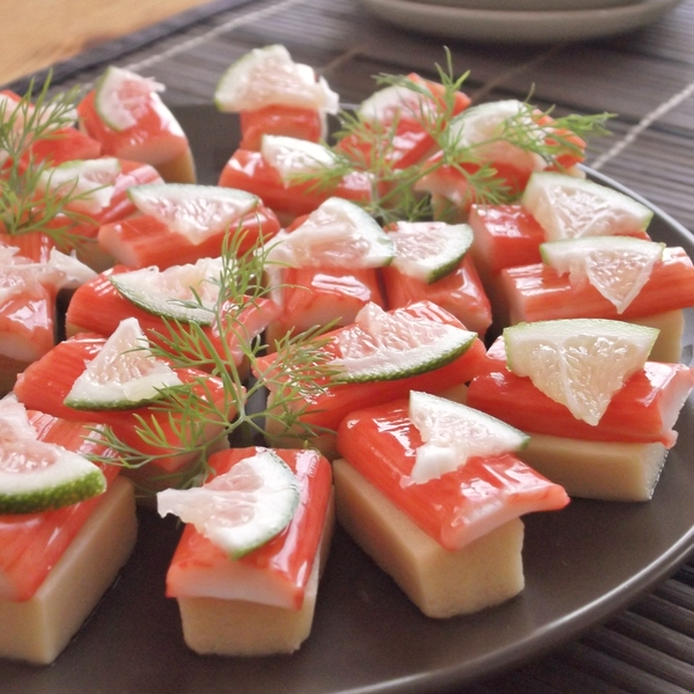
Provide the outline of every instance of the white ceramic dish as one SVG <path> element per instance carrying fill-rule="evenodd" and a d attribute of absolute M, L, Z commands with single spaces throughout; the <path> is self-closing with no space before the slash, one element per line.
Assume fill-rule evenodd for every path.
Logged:
<path fill-rule="evenodd" d="M 681 0 L 645 0 L 627 5 L 614 7 L 556 11 L 484 10 L 405 0 L 362 0 L 363 4 L 376 15 L 391 23 L 408 30 L 442 37 L 510 43 L 541 43 L 582 40 L 600 38 L 630 31 L 654 22 Z"/>
<path fill-rule="evenodd" d="M 455 7 L 462 9 L 497 10 L 510 11 L 553 11 L 574 10 L 578 8 L 582 10 L 638 4 L 643 0 L 416 0 L 422 3 Z"/>

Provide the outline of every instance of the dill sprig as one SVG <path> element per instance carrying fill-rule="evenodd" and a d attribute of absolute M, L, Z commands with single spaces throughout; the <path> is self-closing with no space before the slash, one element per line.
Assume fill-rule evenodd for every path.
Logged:
<path fill-rule="evenodd" d="M 199 484 L 209 473 L 207 457 L 233 440 L 234 445 L 247 445 L 267 440 L 269 428 L 295 431 L 300 441 L 311 438 L 320 432 L 302 419 L 307 409 L 306 394 L 326 386 L 332 375 L 322 348 L 326 342 L 320 337 L 325 328 L 318 328 L 296 335 L 288 335 L 277 341 L 273 369 L 263 369 L 258 361 L 268 347 L 257 337 L 251 338 L 242 322 L 242 312 L 252 303 L 264 300 L 270 289 L 261 281 L 268 262 L 266 246 L 260 241 L 257 247 L 238 256 L 243 231 L 227 234 L 221 256 L 222 266 L 218 277 L 211 279 L 220 288 L 213 305 L 204 305 L 199 295 L 181 303 L 190 308 L 210 310 L 212 317 L 211 329 L 220 339 L 212 342 L 208 326 L 162 316 L 162 328 L 151 335 L 149 346 L 140 348 L 180 369 L 195 369 L 207 373 L 182 384 L 161 389 L 157 400 L 150 404 L 148 416 L 135 414 L 135 434 L 141 445 L 121 439 L 111 427 L 94 431 L 93 439 L 115 451 L 95 460 L 137 470 L 173 457 L 187 460 L 180 471 L 144 476 L 139 491 L 152 494 L 162 485 L 184 487 Z M 290 383 L 285 376 L 288 372 L 296 376 Z M 268 392 L 277 394 L 269 401 L 265 399 Z M 246 378 L 249 371 L 257 375 Z"/>
<path fill-rule="evenodd" d="M 582 138 L 606 134 L 605 124 L 612 114 L 553 116 L 553 107 L 543 112 L 525 100 L 517 113 L 506 120 L 490 137 L 474 142 L 463 142 L 456 124 L 466 118 L 466 110 L 456 114 L 456 96 L 462 89 L 470 72 L 456 75 L 450 51 L 445 49 L 445 63 L 435 67 L 441 89 L 432 91 L 427 84 L 403 75 L 379 74 L 374 78 L 380 88 L 394 87 L 411 92 L 412 98 L 403 100 L 402 108 L 389 122 L 367 119 L 359 110 L 345 109 L 338 114 L 339 125 L 334 135 L 337 145 L 332 147 L 336 158 L 335 165 L 303 177 L 314 181 L 317 187 L 329 187 L 350 171 L 357 170 L 370 174 L 372 178 L 372 200 L 364 205 L 365 209 L 383 223 L 401 220 L 425 219 L 433 213 L 430 196 L 416 190 L 417 182 L 445 168 L 462 179 L 467 200 L 495 204 L 512 201 L 519 195 L 484 156 L 491 147 L 505 143 L 525 152 L 538 155 L 549 166 L 562 171 L 562 159 L 568 155 L 580 159 L 582 152 Z M 399 126 L 403 119 L 413 122 L 431 138 L 433 156 L 409 166 L 398 166 L 395 141 Z M 437 217 L 441 215 L 441 208 L 436 208 Z"/>
<path fill-rule="evenodd" d="M 94 221 L 90 216 L 73 208 L 75 203 L 88 199 L 95 190 L 79 191 L 77 178 L 73 185 L 65 184 L 56 189 L 51 188 L 52 163 L 35 157 L 33 148 L 38 142 L 56 140 L 64 136 L 60 130 L 72 125 L 76 116 L 75 108 L 79 95 L 78 87 L 49 96 L 50 73 L 38 90 L 35 81 L 31 81 L 25 94 L 16 102 L 8 96 L 0 100 L 0 230 L 12 237 L 37 232 L 45 234 L 64 252 L 89 242 L 83 236 L 73 231 L 76 226 Z"/>

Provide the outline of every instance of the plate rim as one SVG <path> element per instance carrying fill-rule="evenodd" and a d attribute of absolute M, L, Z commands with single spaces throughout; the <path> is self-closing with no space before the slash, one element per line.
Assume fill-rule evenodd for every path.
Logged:
<path fill-rule="evenodd" d="M 437 4 L 433 2 L 422 3 L 415 0 L 360 0 L 364 6 L 386 22 L 422 33 L 455 38 L 487 40 L 515 43 L 522 42 L 541 43 L 583 40 L 601 38 L 636 29 L 656 20 L 682 0 L 640 0 L 631 4 L 600 8 L 565 10 L 524 10 L 478 9 Z"/>

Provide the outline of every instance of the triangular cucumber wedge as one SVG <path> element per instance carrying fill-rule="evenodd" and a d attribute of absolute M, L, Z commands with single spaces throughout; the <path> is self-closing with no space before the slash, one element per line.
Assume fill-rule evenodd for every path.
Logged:
<path fill-rule="evenodd" d="M 653 216 L 653 211 L 629 196 L 611 188 L 586 179 L 554 172 L 536 172 L 531 175 L 520 202 L 544 229 L 547 241 L 590 236 L 615 235 L 633 235 L 645 232 Z"/>
<path fill-rule="evenodd" d="M 0 514 L 33 513 L 64 507 L 102 493 L 106 488 L 105 476 L 98 467 L 82 456 L 59 445 L 39 440 L 37 433 L 29 421 L 25 408 L 10 395 L 0 400 Z"/>
<path fill-rule="evenodd" d="M 231 467 L 229 471 L 217 476 L 201 487 L 184 490 L 167 489 L 157 494 L 158 513 L 162 516 L 172 513 L 193 526 L 233 559 L 238 559 L 264 544 L 284 530 L 291 521 L 299 502 L 300 496 L 298 480 L 287 464 L 273 451 L 265 450 L 243 459 Z"/>
<path fill-rule="evenodd" d="M 109 128 L 116 131 L 123 131 L 136 125 L 143 105 L 152 95 L 165 90 L 164 85 L 150 78 L 143 77 L 131 71 L 115 66 L 109 66 L 97 82 L 95 89 L 95 108 L 100 117 Z"/>
<path fill-rule="evenodd" d="M 133 317 L 122 321 L 95 358 L 88 363 L 84 371 L 75 381 L 64 401 L 64 405 L 77 409 L 97 410 L 102 409 L 129 409 L 139 407 L 157 400 L 163 396 L 163 389 L 182 384 L 175 371 L 164 362 L 153 357 L 148 347 L 149 343 L 137 320 Z"/>
<path fill-rule="evenodd" d="M 403 274 L 423 282 L 430 284 L 451 273 L 458 265 L 473 243 L 473 233 L 471 227 L 466 224 L 449 225 L 442 222 L 428 222 L 398 222 L 394 230 L 386 231 L 394 246 L 395 254 L 391 265 Z"/>
<path fill-rule="evenodd" d="M 659 333 L 658 329 L 625 322 L 601 319 L 564 319 L 529 323 L 521 323 L 505 328 L 503 332 L 508 368 L 517 375 L 530 378 L 537 388 L 551 399 L 567 407 L 574 417 L 591 425 L 598 424 L 615 393 L 621 389 L 628 378 L 643 366 Z"/>
<path fill-rule="evenodd" d="M 95 159 L 85 160 L 71 160 L 43 170 L 40 177 L 40 184 L 43 190 L 50 190 L 70 198 L 68 205 L 71 209 L 89 214 L 97 214 L 109 205 L 113 195 L 115 181 L 121 171 L 121 163 L 116 157 L 100 157 Z"/>
<path fill-rule="evenodd" d="M 423 443 L 416 451 L 416 460 L 410 475 L 411 482 L 423 483 L 462 467 L 472 456 L 491 457 L 519 450 L 527 444 L 530 436 L 494 417 L 462 404 L 420 391 L 410 391 L 409 417 L 420 433 Z"/>
<path fill-rule="evenodd" d="M 404 308 L 386 312 L 374 303 L 368 303 L 357 315 L 353 325 L 339 331 L 337 335 L 340 356 L 331 361 L 331 366 L 339 370 L 338 380 L 345 383 L 393 380 L 404 378 L 436 369 L 452 361 L 466 351 L 476 338 L 476 333 L 453 325 L 420 317 L 416 318 Z"/>
<path fill-rule="evenodd" d="M 307 65 L 294 62 L 284 45 L 275 44 L 253 49 L 229 66 L 220 79 L 214 92 L 214 103 L 221 112 L 236 112 L 260 109 L 270 105 L 280 105 L 315 109 L 327 113 L 336 114 L 339 108 L 339 96 L 331 90 L 323 77 L 317 77 L 313 68 Z"/>
<path fill-rule="evenodd" d="M 640 292 L 649 279 L 656 263 L 662 259 L 665 244 L 626 236 L 600 236 L 547 242 L 540 245 L 540 252 L 544 263 L 553 268 L 560 274 L 568 273 L 571 284 L 580 284 L 587 281 L 604 297 L 613 304 L 618 314 L 623 313 Z"/>
<path fill-rule="evenodd" d="M 121 295 L 142 309 L 152 314 L 184 322 L 193 322 L 203 325 L 210 325 L 214 319 L 214 310 L 219 296 L 220 280 L 223 270 L 223 258 L 203 258 L 191 264 L 178 265 L 161 270 L 154 266 L 111 275 L 109 279 Z"/>
<path fill-rule="evenodd" d="M 243 216 L 255 209 L 259 203 L 259 198 L 252 194 L 238 189 L 195 184 L 177 183 L 148 183 L 131 187 L 128 191 L 128 195 L 139 211 L 155 218 L 177 233 L 183 235 L 192 245 L 200 245 L 211 236 L 227 229 L 233 233 Z"/>
<path fill-rule="evenodd" d="M 336 166 L 337 159 L 333 152 L 324 145 L 299 138 L 285 136 L 264 134 L 261 140 L 261 153 L 265 161 L 277 171 L 285 185 L 290 185 L 297 182 L 302 174 L 312 174 Z"/>
<path fill-rule="evenodd" d="M 298 267 L 326 267 L 371 268 L 384 266 L 392 261 L 394 252 L 392 242 L 377 221 L 356 204 L 338 197 L 330 197 L 310 214 L 302 224 L 289 233 L 281 232 L 265 245 L 266 259 L 272 263 Z"/>

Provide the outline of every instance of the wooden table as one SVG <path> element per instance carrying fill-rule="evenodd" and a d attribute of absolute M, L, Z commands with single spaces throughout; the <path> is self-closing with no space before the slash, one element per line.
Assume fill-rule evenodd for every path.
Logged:
<path fill-rule="evenodd" d="M 694 229 L 692 166 L 694 160 L 692 27 L 694 23 L 694 0 L 685 0 L 653 25 L 622 36 L 587 42 L 520 45 L 448 40 L 457 71 L 471 70 L 464 89 L 476 101 L 529 96 L 540 106 L 556 105 L 556 113 L 607 111 L 616 114 L 610 125 L 611 135 L 590 142 L 588 164 L 640 194 L 688 229 Z M 442 39 L 402 31 L 368 14 L 356 0 L 271 0 L 236 2 L 210 4 L 188 14 L 183 24 L 175 17 L 141 32 L 96 46 L 57 68 L 55 89 L 92 81 L 109 61 L 154 77 L 167 84 L 166 100 L 174 107 L 209 104 L 219 75 L 229 63 L 253 47 L 273 43 L 285 43 L 295 59 L 315 66 L 347 102 L 360 102 L 373 88 L 372 75 L 382 72 L 403 73 L 412 70 L 431 76 L 433 63 L 443 61 Z M 694 566 L 690 561 L 624 611 L 566 643 L 558 643 L 555 650 L 507 671 L 450 690 L 461 692 L 593 692 L 605 694 L 648 692 L 679 694 L 694 689 Z M 32 680 L 20 667 L 1 679 L 15 692 L 28 682 L 38 683 L 34 691 L 56 691 L 50 672 Z M 424 691 L 421 682 L 403 682 L 399 687 L 392 683 L 367 691 Z M 182 676 L 176 691 L 193 691 Z M 128 691 L 142 691 L 135 676 Z M 211 675 L 207 686 L 222 690 Z M 70 690 L 70 679 L 56 680 Z M 233 681 L 223 686 L 233 692 Z"/>

